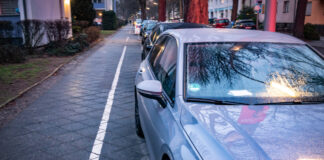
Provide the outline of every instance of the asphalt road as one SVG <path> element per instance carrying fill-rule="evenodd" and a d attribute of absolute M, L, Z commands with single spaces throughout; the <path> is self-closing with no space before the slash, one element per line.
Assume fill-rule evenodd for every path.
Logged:
<path fill-rule="evenodd" d="M 137 137 L 135 133 L 134 106 L 134 80 L 136 72 L 140 63 L 140 52 L 141 54 L 140 42 L 137 36 L 133 34 L 132 26 L 126 26 L 118 31 L 116 34 L 106 39 L 104 45 L 96 49 L 83 61 L 71 70 L 63 75 L 55 84 L 20 113 L 11 121 L 0 129 L 0 159 L 29 160 L 59 159 L 78 160 L 101 159 L 116 159 L 120 160 L 143 159 L 149 159 L 146 147 L 145 141 Z"/>

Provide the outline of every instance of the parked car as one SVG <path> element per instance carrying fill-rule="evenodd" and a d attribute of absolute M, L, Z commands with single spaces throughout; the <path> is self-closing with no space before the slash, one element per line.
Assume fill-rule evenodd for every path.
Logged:
<path fill-rule="evenodd" d="M 242 29 L 256 29 L 256 25 L 254 21 L 253 20 L 249 20 L 250 19 L 246 20 L 237 20 L 234 25 L 233 28 Z"/>
<path fill-rule="evenodd" d="M 159 23 L 153 28 L 152 32 L 148 38 L 144 41 L 142 53 L 142 58 L 143 60 L 146 56 L 148 52 L 152 47 L 152 46 L 156 40 L 158 38 L 160 34 L 169 29 L 175 29 L 192 28 L 208 28 L 209 26 L 207 25 L 191 23 Z"/>
<path fill-rule="evenodd" d="M 141 19 L 136 19 L 135 23 L 134 32 L 136 34 L 140 34 L 141 25 L 142 21 Z"/>
<path fill-rule="evenodd" d="M 227 19 L 215 19 L 213 24 L 211 25 L 215 28 L 226 28 L 226 26 L 230 25 L 230 21 Z"/>
<path fill-rule="evenodd" d="M 142 42 L 143 45 L 145 41 L 151 33 L 153 28 L 156 26 L 157 22 L 152 22 L 147 24 L 143 27 Z"/>
<path fill-rule="evenodd" d="M 304 42 L 286 34 L 260 31 L 229 29 L 218 30 L 207 28 L 189 29 L 168 30 L 161 34 L 147 57 L 140 65 L 135 80 L 135 109 L 136 131 L 139 136 L 145 137 L 150 159 L 169 159 L 173 160 L 188 159 L 214 159 L 218 160 L 235 159 L 243 160 L 248 159 L 324 159 L 324 96 L 324 57 L 318 52 Z"/>
<path fill-rule="evenodd" d="M 150 23 L 156 23 L 156 21 L 152 20 L 144 20 L 142 24 L 141 25 L 140 36 L 143 36 L 144 30 L 145 27 Z"/>

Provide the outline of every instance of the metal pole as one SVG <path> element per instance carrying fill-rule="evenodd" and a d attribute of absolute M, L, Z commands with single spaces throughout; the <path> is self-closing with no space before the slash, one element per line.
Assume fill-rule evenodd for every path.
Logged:
<path fill-rule="evenodd" d="M 275 32 L 276 30 L 276 18 L 277 4 L 277 0 L 266 0 L 266 6 L 265 19 L 264 30 L 266 31 Z"/>

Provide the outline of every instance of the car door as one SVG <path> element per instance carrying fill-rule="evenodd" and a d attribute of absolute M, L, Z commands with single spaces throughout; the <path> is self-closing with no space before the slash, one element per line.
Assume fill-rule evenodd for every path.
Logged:
<path fill-rule="evenodd" d="M 175 39 L 169 36 L 162 36 L 157 42 L 152 51 L 147 59 L 149 67 L 148 71 L 151 75 L 150 79 L 158 80 L 161 82 L 163 90 L 163 95 L 168 105 L 164 108 L 160 105 L 158 101 L 152 99 L 141 97 L 143 101 L 142 100 L 143 108 L 141 118 L 144 124 L 143 129 L 145 137 L 150 149 L 153 154 L 154 159 L 160 159 L 162 154 L 165 153 L 168 147 L 161 147 L 164 146 L 168 146 L 167 142 L 170 142 L 171 137 L 169 126 L 174 120 L 172 116 L 172 107 L 174 102 L 175 96 L 176 72 L 177 50 L 177 44 Z M 158 43 L 162 38 L 164 46 L 163 45 L 164 50 L 156 52 L 155 48 L 162 44 Z"/>

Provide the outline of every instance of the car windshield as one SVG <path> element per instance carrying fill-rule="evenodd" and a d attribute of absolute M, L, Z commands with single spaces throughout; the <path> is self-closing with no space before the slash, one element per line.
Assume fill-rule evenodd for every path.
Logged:
<path fill-rule="evenodd" d="M 264 43 L 245 43 L 239 42 L 237 43 L 210 43 L 186 44 L 186 74 L 185 89 L 186 99 L 200 99 L 220 101 L 228 101 L 237 103 L 252 104 L 266 104 L 288 102 L 299 102 L 297 103 L 310 102 L 323 103 L 324 91 L 324 59 L 307 46 L 302 44 Z"/>
<path fill-rule="evenodd" d="M 149 23 L 147 26 L 146 30 L 152 30 L 156 25 L 156 23 Z"/>

